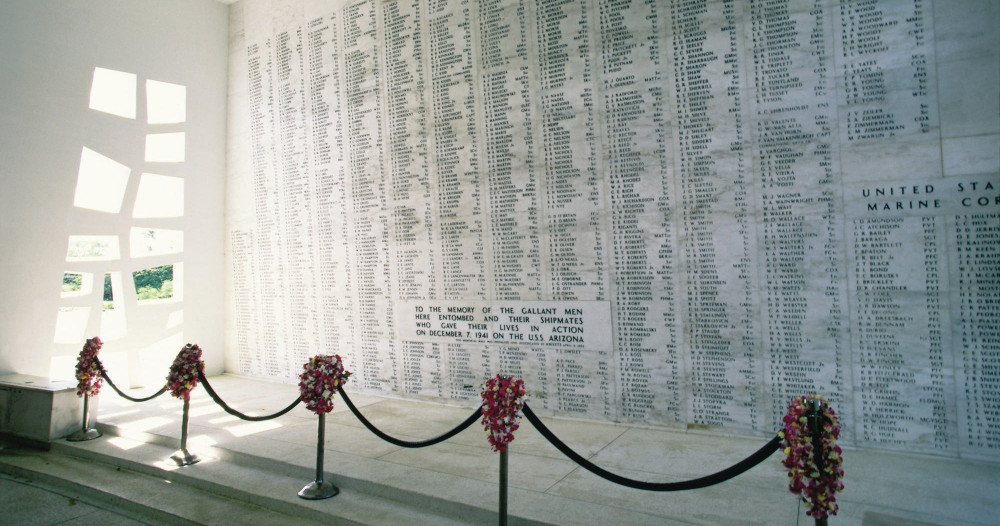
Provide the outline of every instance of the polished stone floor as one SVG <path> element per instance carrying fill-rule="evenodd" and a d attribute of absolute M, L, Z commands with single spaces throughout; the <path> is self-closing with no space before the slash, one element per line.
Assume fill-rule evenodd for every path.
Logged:
<path fill-rule="evenodd" d="M 527 421 L 523 421 L 509 452 L 509 514 L 529 520 L 557 524 L 812 524 L 795 497 L 788 492 L 780 451 L 737 478 L 705 489 L 659 494 L 615 485 L 583 469 L 547 442 Z M 845 451 L 845 490 L 838 498 L 842 510 L 830 524 L 1000 524 L 1000 466 L 987 463 L 885 452 Z M 325 472 L 347 493 L 355 486 L 391 493 L 393 487 L 409 495 L 424 495 L 492 510 L 497 502 L 499 463 L 478 423 L 442 444 L 418 449 L 399 448 L 375 436 L 336 398 L 336 410 L 325 418 Z M 607 470 L 634 479 L 657 482 L 687 480 L 727 468 L 759 448 L 768 440 L 697 431 L 676 431 L 554 418 L 537 411 L 552 431 L 577 452 Z M 210 459 L 225 450 L 302 468 L 315 467 L 318 418 L 301 406 L 276 419 L 252 423 L 227 414 L 199 387 L 191 397 L 188 449 Z M 122 399 L 106 386 L 99 398 L 99 423 L 116 431 L 99 439 L 102 447 L 120 447 L 123 453 L 149 437 L 180 438 L 182 403 L 168 395 L 139 404 Z M 436 436 L 462 422 L 475 409 L 351 393 L 347 391 L 362 413 L 380 429 L 403 440 L 420 440 Z M 297 386 L 225 375 L 210 378 L 211 385 L 230 406 L 250 416 L 277 412 L 297 397 Z M 199 470 L 198 464 L 179 469 Z M 340 496 L 324 501 L 334 504 Z M 107 513 L 96 508 L 88 513 Z"/>

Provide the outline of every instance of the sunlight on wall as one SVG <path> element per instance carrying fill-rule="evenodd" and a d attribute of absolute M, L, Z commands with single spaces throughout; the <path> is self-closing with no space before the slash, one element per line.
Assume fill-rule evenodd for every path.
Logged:
<path fill-rule="evenodd" d="M 167 320 L 166 324 L 166 328 L 170 328 L 179 326 L 183 324 L 183 310 L 178 310 L 170 313 Z"/>
<path fill-rule="evenodd" d="M 98 67 L 94 70 L 89 107 L 95 110 L 130 119 L 136 119 L 136 74 L 112 70 Z"/>
<path fill-rule="evenodd" d="M 126 309 L 125 302 L 121 300 L 124 290 L 121 272 L 115 271 L 106 274 L 105 283 L 105 290 L 101 320 L 100 336 L 103 341 L 112 341 L 126 336 Z"/>
<path fill-rule="evenodd" d="M 74 204 L 77 207 L 116 214 L 120 212 L 130 173 L 130 168 L 83 146 L 81 154 Z"/>
<path fill-rule="evenodd" d="M 186 121 L 186 87 L 181 85 L 152 80 L 146 80 L 147 108 L 147 123 L 152 124 L 167 124 L 182 123 Z"/>
<path fill-rule="evenodd" d="M 85 341 L 85 334 L 91 310 L 91 307 L 64 307 L 59 309 L 56 320 L 56 330 L 54 339 L 55 343 L 76 343 Z"/>
<path fill-rule="evenodd" d="M 110 352 L 102 350 L 100 356 L 103 365 L 118 386 L 129 386 L 129 379 L 126 352 Z M 67 381 L 75 383 L 75 366 L 78 358 L 77 354 L 55 356 L 50 359 L 50 368 L 48 376 L 52 381 Z M 66 343 L 78 343 L 78 340 Z"/>
<path fill-rule="evenodd" d="M 64 381 L 76 383 L 75 372 L 75 368 L 77 356 L 61 355 L 63 356 L 55 356 L 50 359 L 50 369 L 48 377 L 52 382 Z"/>
<path fill-rule="evenodd" d="M 177 333 L 146 346 L 138 351 L 138 358 L 142 364 L 139 381 L 142 385 L 155 386 L 163 385 L 168 370 L 179 349 L 184 346 L 183 334 Z"/>
<path fill-rule="evenodd" d="M 149 173 L 142 173 L 133 211 L 132 218 L 169 218 L 182 217 L 184 209 L 184 180 L 180 178 Z"/>
<path fill-rule="evenodd" d="M 79 214 L 106 213 L 109 221 L 96 232 L 69 236 L 60 292 L 61 306 L 56 315 L 54 343 L 81 345 L 99 327 L 99 335 L 106 343 L 129 335 L 129 316 L 135 308 L 145 309 L 137 318 L 174 333 L 140 349 L 123 352 L 102 352 L 102 361 L 119 384 L 162 384 L 164 372 L 183 343 L 183 309 L 155 307 L 164 303 L 179 304 L 182 299 L 183 262 L 145 266 L 132 265 L 132 260 L 184 254 L 184 231 L 179 228 L 169 228 L 170 221 L 184 217 L 184 178 L 153 173 L 126 165 L 82 145 L 73 204 Z M 145 132 L 143 158 L 146 163 L 184 163 L 186 156 L 186 133 L 178 126 L 186 122 L 187 89 L 183 85 L 151 79 L 142 79 L 144 89 L 139 90 L 139 74 L 95 67 L 90 88 L 89 109 L 131 120 L 136 120 L 138 110 L 145 109 L 148 128 Z M 76 354 L 52 357 L 50 377 L 73 376 Z M 122 231 L 123 211 L 134 219 L 164 219 L 165 225 L 149 226 L 131 225 L 126 241 L 116 234 Z M 130 176 L 135 168 L 141 174 L 137 181 Z M 122 242 L 127 242 L 127 255 L 123 260 Z M 127 287 L 124 280 L 130 277 L 133 283 Z"/>
<path fill-rule="evenodd" d="M 171 132 L 173 133 L 146 134 L 145 158 L 146 162 L 155 162 L 170 163 L 183 162 L 185 159 L 185 133 L 181 132 Z"/>

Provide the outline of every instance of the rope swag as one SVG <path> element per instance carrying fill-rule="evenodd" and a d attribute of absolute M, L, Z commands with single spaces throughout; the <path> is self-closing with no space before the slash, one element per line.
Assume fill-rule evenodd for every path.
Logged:
<path fill-rule="evenodd" d="M 132 402 L 143 402 L 152 400 L 166 392 L 167 388 L 166 384 L 153 394 L 146 397 L 132 397 L 120 389 L 113 381 L 98 359 L 97 361 L 98 367 L 99 367 L 101 376 L 116 393 L 123 398 Z"/>
<path fill-rule="evenodd" d="M 523 379 L 503 376 L 499 374 L 487 381 L 481 395 L 483 401 L 482 412 L 482 423 L 488 434 L 488 439 L 493 451 L 502 452 L 506 451 L 508 444 L 514 440 L 513 432 L 519 428 L 520 412 L 524 405 L 525 391 Z"/>
<path fill-rule="evenodd" d="M 254 416 L 247 415 L 230 407 L 219 395 L 214 389 L 205 375 L 203 371 L 198 371 L 198 377 L 205 390 L 216 404 L 220 406 L 224 411 L 231 415 L 246 421 L 264 421 L 274 419 L 284 415 L 292 410 L 302 401 L 297 397 L 294 401 L 284 408 L 273 414 Z"/>
<path fill-rule="evenodd" d="M 712 474 L 695 479 L 675 482 L 649 482 L 628 478 L 608 471 L 591 462 L 571 448 L 557 437 L 541 420 L 532 410 L 530 406 L 525 403 L 524 410 L 524 415 L 533 426 L 555 447 L 569 458 L 585 469 L 598 476 L 616 484 L 632 488 L 649 491 L 666 492 L 690 490 L 703 488 L 724 482 L 741 474 L 761 463 L 780 448 L 781 438 L 776 436 L 758 450 L 734 465 Z"/>
<path fill-rule="evenodd" d="M 166 384 L 157 392 L 146 398 L 131 398 L 115 385 L 97 356 L 103 344 L 97 336 L 86 341 L 77 363 L 78 395 L 96 395 L 104 381 L 121 396 L 133 402 L 149 401 L 169 390 L 174 397 L 189 400 L 191 391 L 201 383 L 210 397 L 228 413 L 244 420 L 253 421 L 269 420 L 286 414 L 302 401 L 310 411 L 320 416 L 320 429 L 323 430 L 323 415 L 334 410 L 333 397 L 338 391 L 349 408 L 365 427 L 384 440 L 401 447 L 418 448 L 440 443 L 460 433 L 481 418 L 492 450 L 503 453 L 514 439 L 522 414 L 555 447 L 585 469 L 609 481 L 626 487 L 659 492 L 698 489 L 723 482 L 741 474 L 767 459 L 776 450 L 783 448 L 786 456 L 782 463 L 788 469 L 789 489 L 807 503 L 809 515 L 819 520 L 838 513 L 834 494 L 844 489 L 841 448 L 835 444 L 840 432 L 837 416 L 826 401 L 814 394 L 792 399 L 783 430 L 760 449 L 741 461 L 718 472 L 695 479 L 676 482 L 645 482 L 617 475 L 597 466 L 572 449 L 551 432 L 525 402 L 526 392 L 523 379 L 498 374 L 486 381 L 481 392 L 482 404 L 463 422 L 440 436 L 426 440 L 408 441 L 390 436 L 377 428 L 363 416 L 342 388 L 351 374 L 345 369 L 340 355 L 316 355 L 304 364 L 299 379 L 299 398 L 283 409 L 271 415 L 249 416 L 229 407 L 214 390 L 205 376 L 201 347 L 190 343 L 181 349 L 170 368 Z M 188 461 L 186 449 L 187 407 L 185 402 L 181 439 L 185 464 L 172 457 L 181 466 L 198 461 Z M 321 481 L 322 447 L 317 447 L 317 481 Z M 501 477 L 506 480 L 506 455 L 501 455 Z M 506 492 L 501 490 L 501 502 L 505 499 Z M 318 445 L 324 439 L 321 430 Z"/>
<path fill-rule="evenodd" d="M 399 438 L 391 436 L 378 428 L 365 417 L 353 403 L 341 386 L 338 390 L 342 398 L 350 410 L 366 428 L 378 437 L 394 445 L 406 448 L 419 448 L 426 447 L 440 443 L 453 437 L 471 426 L 481 415 L 481 408 L 476 408 L 470 416 L 464 421 L 452 429 L 436 437 L 424 440 L 412 441 L 403 440 Z"/>
<path fill-rule="evenodd" d="M 78 380 L 77 393 L 80 397 L 87 395 L 92 396 L 98 395 L 101 388 L 103 379 L 101 373 L 101 367 L 98 358 L 98 354 L 103 345 L 99 337 L 96 336 L 86 341 L 79 355 L 76 367 L 76 379 Z"/>
<path fill-rule="evenodd" d="M 328 413 L 333 410 L 333 396 L 352 373 L 345 371 L 340 355 L 316 355 L 303 365 L 303 371 L 299 377 L 300 399 L 306 403 L 306 408 L 318 415 Z"/>
<path fill-rule="evenodd" d="M 204 369 L 204 363 L 201 359 L 202 351 L 198 344 L 193 345 L 189 343 L 181 349 L 170 368 L 167 378 L 167 388 L 171 390 L 171 395 L 180 399 L 189 400 L 191 391 L 198 385 L 199 375 Z"/>
<path fill-rule="evenodd" d="M 840 426 L 835 412 L 823 398 L 817 395 L 807 395 L 792 399 L 787 413 L 784 418 L 784 429 L 778 435 L 783 438 L 783 450 L 786 456 L 782 463 L 788 469 L 789 489 L 793 494 L 799 495 L 808 508 L 806 514 L 817 519 L 824 519 L 838 511 L 835 494 L 843 490 L 842 450 L 835 442 L 839 438 Z M 809 418 L 810 401 L 818 402 L 817 417 Z M 820 466 L 816 462 L 815 447 L 820 447 L 824 464 Z M 810 423 L 818 421 L 818 426 Z"/>

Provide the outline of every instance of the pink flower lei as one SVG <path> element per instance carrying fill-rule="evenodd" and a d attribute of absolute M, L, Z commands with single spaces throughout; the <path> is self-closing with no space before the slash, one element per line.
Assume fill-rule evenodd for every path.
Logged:
<path fill-rule="evenodd" d="M 202 351 L 198 345 L 186 344 L 179 352 L 171 366 L 167 378 L 167 388 L 171 390 L 172 396 L 189 401 L 191 391 L 199 384 L 198 373 L 204 371 L 204 363 L 201 359 Z"/>
<path fill-rule="evenodd" d="M 508 444 L 515 439 L 513 434 L 519 427 L 520 412 L 524 404 L 525 391 L 523 378 L 504 377 L 499 374 L 487 381 L 481 395 L 483 401 L 482 412 L 482 423 L 488 434 L 488 439 L 493 450 L 499 452 L 506 451 Z"/>
<path fill-rule="evenodd" d="M 303 365 L 303 371 L 299 377 L 300 399 L 306 403 L 306 408 L 319 415 L 333 411 L 333 395 L 352 373 L 345 371 L 340 355 L 316 355 Z"/>
<path fill-rule="evenodd" d="M 835 494 L 843 490 L 844 486 L 842 480 L 844 476 L 842 450 L 835 442 L 839 438 L 840 428 L 836 413 L 823 398 L 817 395 L 809 395 L 793 398 L 784 419 L 784 430 L 778 434 L 783 438 L 784 452 L 786 456 L 782 463 L 788 469 L 789 489 L 793 494 L 799 495 L 809 508 L 806 513 L 816 519 L 824 519 L 838 511 Z M 822 426 L 819 446 L 822 450 L 826 462 L 821 472 L 815 462 L 813 438 L 808 419 L 809 399 L 819 400 L 819 419 Z"/>
<path fill-rule="evenodd" d="M 103 342 L 96 336 L 87 340 L 80 352 L 76 366 L 76 378 L 78 382 L 77 394 L 81 397 L 86 395 L 93 396 L 98 395 L 103 381 L 100 372 L 100 368 L 98 358 L 98 353 L 102 347 Z"/>

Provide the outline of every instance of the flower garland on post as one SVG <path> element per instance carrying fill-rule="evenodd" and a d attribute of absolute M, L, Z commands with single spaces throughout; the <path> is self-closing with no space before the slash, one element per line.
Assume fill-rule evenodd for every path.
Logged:
<path fill-rule="evenodd" d="M 82 441 L 91 440 L 102 436 L 101 432 L 90 426 L 90 397 L 98 395 L 103 381 L 100 363 L 97 355 L 104 343 L 96 336 L 85 342 L 77 361 L 75 375 L 78 381 L 77 395 L 83 398 L 83 406 L 82 410 L 83 416 L 81 428 L 67 437 L 68 441 Z"/>
<path fill-rule="evenodd" d="M 499 452 L 505 452 L 509 443 L 514 440 L 513 432 L 519 428 L 520 412 L 524 405 L 525 391 L 523 378 L 504 377 L 499 374 L 487 381 L 481 395 L 483 401 L 482 412 L 482 423 L 488 434 L 488 439 L 493 450 Z"/>
<path fill-rule="evenodd" d="M 297 493 L 300 498 L 314 500 L 329 498 L 339 494 L 339 489 L 329 481 L 324 480 L 323 460 L 325 443 L 325 414 L 333 410 L 333 396 L 352 374 L 345 370 L 340 355 L 316 355 L 303 365 L 303 371 L 299 377 L 300 399 L 305 402 L 308 409 L 318 415 L 316 472 L 314 481 L 309 483 Z"/>
<path fill-rule="evenodd" d="M 316 355 L 303 365 L 303 371 L 299 378 L 300 397 L 308 409 L 319 415 L 327 413 L 333 410 L 333 396 L 341 385 L 347 380 L 352 373 L 346 371 L 339 355 Z"/>
<path fill-rule="evenodd" d="M 190 400 L 190 393 L 198 384 L 198 373 L 204 371 L 204 363 L 201 359 L 202 351 L 198 344 L 193 345 L 189 343 L 182 348 L 171 365 L 167 379 L 167 386 L 173 397 L 185 400 Z"/>
<path fill-rule="evenodd" d="M 836 515 L 838 508 L 834 494 L 844 489 L 842 480 L 844 476 L 842 450 L 836 443 L 841 429 L 835 412 L 823 398 L 815 394 L 793 398 L 784 419 L 784 429 L 779 434 L 783 440 L 785 458 L 782 463 L 788 469 L 789 489 L 793 494 L 799 495 L 808 508 L 806 513 L 818 521 L 824 521 L 829 515 Z M 816 402 L 818 415 L 812 420 L 819 423 L 819 429 L 811 429 L 809 414 L 811 401 Z M 820 468 L 816 463 L 814 435 L 818 435 L 824 465 Z"/>
<path fill-rule="evenodd" d="M 78 381 L 77 393 L 79 397 L 88 396 L 97 396 L 102 386 L 103 379 L 100 373 L 100 367 L 98 359 L 98 353 L 102 347 L 103 343 L 100 338 L 95 336 L 86 341 L 79 355 L 76 367 L 76 377 Z"/>
<path fill-rule="evenodd" d="M 507 445 L 514 440 L 513 432 L 519 428 L 519 421 L 525 398 L 524 382 L 521 378 L 505 377 L 498 374 L 487 381 L 481 394 L 483 402 L 481 409 L 483 425 L 488 435 L 488 439 L 493 450 L 499 453 L 499 493 L 498 511 L 499 525 L 507 525 L 508 477 L 508 460 Z"/>

